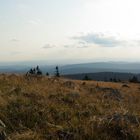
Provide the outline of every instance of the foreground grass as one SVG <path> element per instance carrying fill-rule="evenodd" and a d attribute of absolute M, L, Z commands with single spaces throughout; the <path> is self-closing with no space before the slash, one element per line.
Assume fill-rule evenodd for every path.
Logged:
<path fill-rule="evenodd" d="M 5 130 L 8 137 L 13 140 L 81 140 L 139 140 L 140 138 L 140 84 L 108 83 L 92 81 L 88 82 L 67 80 L 62 78 L 58 79 L 43 77 L 27 77 L 20 75 L 0 75 L 0 120 L 2 120 L 6 126 Z"/>

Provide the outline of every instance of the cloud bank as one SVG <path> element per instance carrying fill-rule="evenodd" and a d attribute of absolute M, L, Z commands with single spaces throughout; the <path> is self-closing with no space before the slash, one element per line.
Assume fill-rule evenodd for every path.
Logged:
<path fill-rule="evenodd" d="M 92 34 L 83 35 L 75 37 L 73 37 L 73 39 L 78 40 L 79 40 L 80 44 L 81 42 L 84 43 L 84 42 L 90 44 L 94 44 L 99 45 L 105 47 L 116 47 L 122 45 L 123 45 L 127 42 L 126 41 L 117 39 L 117 38 L 113 36 L 109 36 L 99 33 L 101 34 L 97 33 L 90 33 Z"/>

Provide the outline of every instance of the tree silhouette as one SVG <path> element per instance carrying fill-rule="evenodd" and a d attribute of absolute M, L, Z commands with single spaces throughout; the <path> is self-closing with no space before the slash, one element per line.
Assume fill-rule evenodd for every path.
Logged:
<path fill-rule="evenodd" d="M 36 68 L 36 74 L 38 75 L 42 75 L 42 71 L 40 69 L 38 65 Z"/>
<path fill-rule="evenodd" d="M 89 75 L 85 75 L 83 79 L 84 80 L 92 80 L 87 76 Z"/>
<path fill-rule="evenodd" d="M 29 70 L 29 74 L 34 74 L 34 72 L 32 68 Z"/>
<path fill-rule="evenodd" d="M 40 69 L 38 65 L 36 68 L 31 68 L 26 74 L 27 77 L 29 75 L 27 74 L 34 75 L 42 75 L 42 71 Z"/>
<path fill-rule="evenodd" d="M 42 75 L 42 72 L 41 71 L 37 71 L 37 75 Z"/>
<path fill-rule="evenodd" d="M 110 78 L 110 82 L 114 81 L 112 80 L 114 79 Z"/>
<path fill-rule="evenodd" d="M 47 71 L 46 76 L 49 76 L 49 73 Z"/>
<path fill-rule="evenodd" d="M 113 79 L 113 82 L 117 82 L 117 80 L 115 76 Z"/>
<path fill-rule="evenodd" d="M 59 69 L 57 65 L 55 69 L 56 69 L 55 75 L 56 77 L 60 77 Z"/>
<path fill-rule="evenodd" d="M 129 82 L 138 83 L 139 82 L 137 77 L 135 76 L 133 76 L 130 80 L 129 78 Z"/>
<path fill-rule="evenodd" d="M 38 65 L 37 64 L 36 71 L 39 71 L 40 69 Z"/>

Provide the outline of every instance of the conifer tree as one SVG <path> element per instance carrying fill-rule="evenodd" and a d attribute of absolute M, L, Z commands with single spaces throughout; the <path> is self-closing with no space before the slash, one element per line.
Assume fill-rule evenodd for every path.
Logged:
<path fill-rule="evenodd" d="M 36 74 L 38 75 L 42 75 L 42 71 L 40 69 L 38 65 L 36 68 Z"/>
<path fill-rule="evenodd" d="M 57 65 L 56 67 L 56 71 L 55 75 L 56 77 L 60 77 L 59 69 Z"/>
<path fill-rule="evenodd" d="M 49 73 L 47 71 L 46 76 L 49 76 Z"/>
<path fill-rule="evenodd" d="M 86 76 L 82 79 L 85 80 L 92 80 L 87 76 L 89 75 L 84 75 Z"/>

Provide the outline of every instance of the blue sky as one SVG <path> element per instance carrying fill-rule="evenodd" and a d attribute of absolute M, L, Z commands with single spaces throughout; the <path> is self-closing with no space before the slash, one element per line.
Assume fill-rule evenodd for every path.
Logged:
<path fill-rule="evenodd" d="M 140 11 L 139 6 L 140 3 L 139 0 L 71 0 L 0 0 L 0 61 L 15 61 L 48 60 L 65 60 L 72 61 L 77 60 L 98 61 L 96 60 L 105 61 L 103 60 L 112 61 L 139 61 L 140 57 L 139 55 L 140 51 L 140 24 L 139 15 Z"/>

